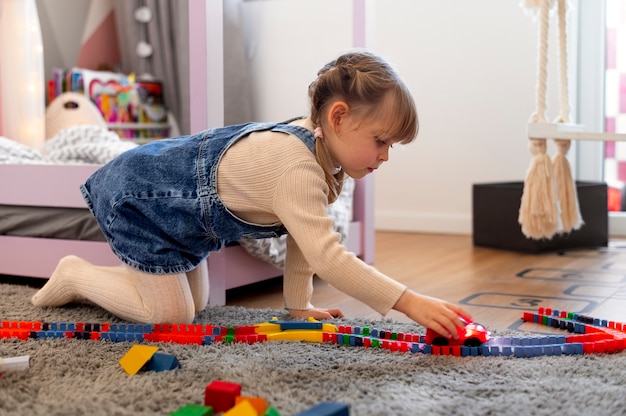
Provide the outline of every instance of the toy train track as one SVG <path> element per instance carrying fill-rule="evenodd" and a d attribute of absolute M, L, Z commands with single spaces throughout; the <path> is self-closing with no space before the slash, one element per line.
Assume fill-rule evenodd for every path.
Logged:
<path fill-rule="evenodd" d="M 552 335 L 525 337 L 492 337 L 479 346 L 452 345 L 446 346 L 437 346 L 426 343 L 424 335 L 389 331 L 366 327 L 328 324 L 311 319 L 307 321 L 282 321 L 274 319 L 260 324 L 243 326 L 225 326 L 203 325 L 98 323 L 58 322 L 0 321 L 0 338 L 34 339 L 63 338 L 143 343 L 169 342 L 181 344 L 209 345 L 216 342 L 229 343 L 249 343 L 276 341 L 303 341 L 382 349 L 419 354 L 444 355 L 465 357 L 472 356 L 501 356 L 521 358 L 551 355 L 566 355 L 600 353 L 617 353 L 626 349 L 626 324 L 609 321 L 569 312 L 542 308 L 535 312 L 523 312 L 522 320 L 563 330 L 571 335 Z"/>

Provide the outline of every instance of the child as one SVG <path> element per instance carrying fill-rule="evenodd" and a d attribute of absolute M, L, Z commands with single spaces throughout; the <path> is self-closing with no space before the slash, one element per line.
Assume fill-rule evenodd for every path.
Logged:
<path fill-rule="evenodd" d="M 456 337 L 456 327 L 464 326 L 459 316 L 471 321 L 465 310 L 444 301 L 418 294 L 366 264 L 342 247 L 325 208 L 338 197 L 345 174 L 357 179 L 373 172 L 386 162 L 391 145 L 411 143 L 417 134 L 418 122 L 414 101 L 407 87 L 392 68 L 380 57 L 365 51 L 355 51 L 344 54 L 323 67 L 309 89 L 311 111 L 309 116 L 282 123 L 253 123 L 208 130 L 195 135 L 153 142 L 125 152 L 93 174 L 81 188 L 84 197 L 114 252 L 126 265 L 118 267 L 100 267 L 74 256 L 63 257 L 47 284 L 31 298 L 35 306 L 58 306 L 82 299 L 86 299 L 127 320 L 150 323 L 190 323 L 196 313 L 207 306 L 209 289 L 206 259 L 209 253 L 243 237 L 261 238 L 272 237 L 288 232 L 286 262 L 284 273 L 284 303 L 292 316 L 325 319 L 344 316 L 339 309 L 316 309 L 311 302 L 313 274 L 385 315 L 392 308 L 441 334 Z"/>

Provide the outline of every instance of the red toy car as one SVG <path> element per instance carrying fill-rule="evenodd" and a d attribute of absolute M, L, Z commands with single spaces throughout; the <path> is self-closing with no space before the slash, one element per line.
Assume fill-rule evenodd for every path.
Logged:
<path fill-rule="evenodd" d="M 457 339 L 448 338 L 430 329 L 427 329 L 425 337 L 425 343 L 436 346 L 461 345 L 472 347 L 476 347 L 486 342 L 490 337 L 489 331 L 481 324 L 473 322 L 468 323 L 462 318 L 459 319 L 465 323 L 464 331 L 459 328 L 459 338 Z"/>

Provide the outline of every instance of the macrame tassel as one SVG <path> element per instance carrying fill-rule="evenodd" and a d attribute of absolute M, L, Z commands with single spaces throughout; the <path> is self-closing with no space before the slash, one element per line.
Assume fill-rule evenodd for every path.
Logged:
<path fill-rule="evenodd" d="M 546 140 L 533 138 L 530 142 L 530 150 L 533 156 L 524 184 L 518 220 L 524 235 L 532 239 L 552 238 L 560 228 L 560 221 L 558 204 L 556 198 L 553 181 L 552 163 L 546 151 Z"/>
<path fill-rule="evenodd" d="M 582 218 L 580 212 L 575 184 L 571 172 L 571 168 L 566 155 L 571 144 L 571 140 L 555 140 L 558 151 L 553 160 L 554 172 L 555 179 L 557 186 L 557 194 L 560 205 L 562 229 L 562 232 L 567 233 L 580 228 L 583 224 Z"/>
<path fill-rule="evenodd" d="M 583 224 L 580 212 L 577 193 L 569 162 L 566 156 L 571 145 L 571 141 L 555 139 L 554 141 L 557 147 L 557 153 L 553 160 L 558 199 L 559 199 L 561 212 L 562 232 L 567 233 L 580 228 Z M 560 114 L 554 123 L 568 123 L 570 108 L 569 104 L 567 58 L 567 28 L 566 24 L 567 20 L 567 7 L 566 0 L 558 0 L 559 48 L 559 68 Z"/>

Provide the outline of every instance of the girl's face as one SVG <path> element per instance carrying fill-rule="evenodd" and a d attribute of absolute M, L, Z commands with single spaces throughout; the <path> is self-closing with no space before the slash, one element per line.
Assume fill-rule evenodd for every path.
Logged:
<path fill-rule="evenodd" d="M 332 159 L 340 165 L 346 174 L 353 178 L 358 179 L 373 172 L 389 159 L 389 150 L 398 140 L 390 137 L 386 137 L 384 132 L 388 130 L 388 126 L 384 119 L 373 119 L 365 117 L 359 117 L 352 113 L 348 112 L 334 119 L 334 128 L 329 132 L 325 134 L 327 147 Z"/>

